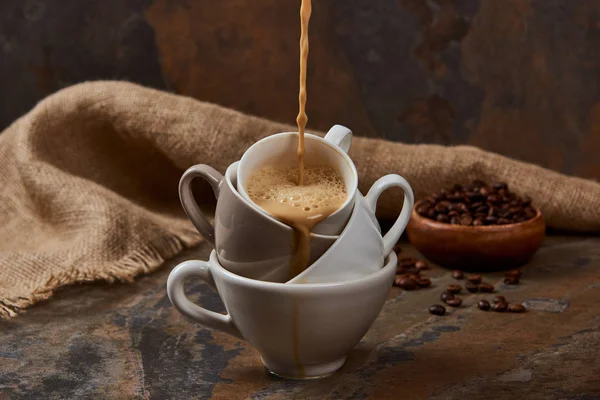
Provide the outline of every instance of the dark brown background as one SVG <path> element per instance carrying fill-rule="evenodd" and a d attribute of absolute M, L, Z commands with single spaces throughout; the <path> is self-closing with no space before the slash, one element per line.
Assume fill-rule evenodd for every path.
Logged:
<path fill-rule="evenodd" d="M 471 144 L 568 173 L 600 179 L 600 0 L 314 0 L 309 67 L 309 126 L 324 130 L 335 122 L 350 126 L 357 135 L 376 136 L 411 143 Z M 300 0 L 1 0 L 0 5 L 0 127 L 4 127 L 48 94 L 73 83 L 96 79 L 124 79 L 229 106 L 242 111 L 292 123 L 297 111 L 298 12 Z"/>

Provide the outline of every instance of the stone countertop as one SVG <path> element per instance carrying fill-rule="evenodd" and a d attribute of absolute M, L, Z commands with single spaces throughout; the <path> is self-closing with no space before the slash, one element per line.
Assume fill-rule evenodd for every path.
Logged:
<path fill-rule="evenodd" d="M 525 302 L 530 309 L 524 314 L 494 313 L 477 310 L 476 303 L 480 298 L 493 298 L 488 294 L 465 295 L 463 307 L 450 310 L 445 317 L 431 316 L 426 309 L 437 302 L 442 288 L 453 281 L 448 270 L 435 268 L 425 274 L 433 279 L 433 287 L 407 293 L 394 287 L 380 315 L 367 335 L 353 351 L 341 371 L 326 379 L 300 382 L 282 380 L 269 375 L 261 365 L 258 353 L 245 342 L 186 320 L 171 305 L 166 295 L 165 284 L 169 271 L 180 261 L 191 258 L 206 258 L 209 251 L 205 246 L 186 252 L 155 274 L 140 279 L 134 284 L 88 284 L 64 290 L 52 299 L 33 308 L 24 315 L 9 321 L 0 321 L 0 399 L 40 398 L 51 399 L 172 399 L 236 399 L 241 398 L 286 399 L 290 398 L 365 399 L 427 398 L 438 399 L 600 399 L 600 238 L 572 237 L 549 237 L 531 264 L 526 267 L 519 287 L 503 286 L 501 273 L 484 274 L 484 280 L 495 284 L 498 292 L 513 302 Z M 188 290 L 199 304 L 215 310 L 224 310 L 216 294 L 205 284 L 193 281 Z M 403 249 L 403 255 L 417 255 L 408 243 Z"/>

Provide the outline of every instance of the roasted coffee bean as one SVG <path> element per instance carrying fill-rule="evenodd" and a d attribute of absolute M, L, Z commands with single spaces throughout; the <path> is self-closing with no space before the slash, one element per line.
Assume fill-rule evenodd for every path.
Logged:
<path fill-rule="evenodd" d="M 446 313 L 446 309 L 444 306 L 436 304 L 429 307 L 429 312 L 434 315 L 442 316 Z"/>
<path fill-rule="evenodd" d="M 460 217 L 460 224 L 463 225 L 472 225 L 473 223 L 473 219 L 471 216 L 467 215 Z"/>
<path fill-rule="evenodd" d="M 422 260 L 417 260 L 414 265 L 416 269 L 420 271 L 423 270 L 427 270 L 429 269 L 429 265 L 425 262 Z"/>
<path fill-rule="evenodd" d="M 455 297 L 455 298 L 447 300 L 446 303 L 447 304 L 452 307 L 459 307 L 462 303 L 462 299 L 459 297 Z"/>
<path fill-rule="evenodd" d="M 408 291 L 416 289 L 418 286 L 416 280 L 406 277 L 402 277 L 399 281 L 397 285 L 401 287 L 403 289 Z"/>
<path fill-rule="evenodd" d="M 464 278 L 464 275 L 462 271 L 458 270 L 453 270 L 452 273 L 453 278 L 459 280 Z"/>
<path fill-rule="evenodd" d="M 475 214 L 487 215 L 487 214 L 489 211 L 489 207 L 486 205 L 482 205 L 475 210 Z"/>
<path fill-rule="evenodd" d="M 462 287 L 459 285 L 453 284 L 447 286 L 446 291 L 447 291 L 453 294 L 457 294 L 461 292 L 462 291 Z"/>
<path fill-rule="evenodd" d="M 470 208 L 473 210 L 475 210 L 482 206 L 484 206 L 483 202 L 479 201 L 476 201 L 471 203 Z M 472 200 L 473 202 L 473 199 Z"/>
<path fill-rule="evenodd" d="M 522 304 L 514 303 L 516 304 L 510 304 L 508 307 L 508 311 L 515 313 L 521 313 L 527 310 L 525 308 Z"/>
<path fill-rule="evenodd" d="M 395 277 L 394 282 L 394 286 L 400 286 L 400 283 L 404 277 L 399 275 Z"/>
<path fill-rule="evenodd" d="M 497 296 L 493 299 L 493 303 L 507 302 L 506 301 L 506 300 L 504 296 Z"/>
<path fill-rule="evenodd" d="M 438 214 L 436 217 L 436 221 L 444 223 L 448 223 L 449 221 L 449 217 L 445 214 Z"/>
<path fill-rule="evenodd" d="M 494 216 L 487 216 L 484 221 L 486 225 L 492 225 L 497 224 L 498 220 L 498 218 Z"/>
<path fill-rule="evenodd" d="M 454 294 L 448 291 L 441 292 L 440 299 L 445 302 L 448 300 L 455 298 Z"/>
<path fill-rule="evenodd" d="M 469 282 L 477 284 L 481 283 L 482 279 L 482 276 L 480 275 L 474 274 L 472 275 L 468 275 L 466 278 Z"/>
<path fill-rule="evenodd" d="M 490 284 L 486 283 L 480 283 L 478 286 L 479 291 L 485 293 L 490 293 L 494 291 L 494 286 Z"/>
<path fill-rule="evenodd" d="M 521 271 L 517 269 L 514 269 L 507 271 L 505 274 L 506 277 L 513 277 L 517 278 L 517 279 L 521 277 Z"/>
<path fill-rule="evenodd" d="M 465 287 L 468 291 L 472 293 L 476 293 L 479 289 L 479 285 L 472 282 L 467 282 L 466 284 L 465 282 Z"/>
<path fill-rule="evenodd" d="M 495 225 L 502 225 L 519 222 L 535 217 L 536 211 L 531 205 L 531 200 L 527 197 L 521 198 L 509 191 L 507 186 L 502 182 L 497 182 L 489 185 L 481 181 L 474 181 L 467 185 L 457 184 L 449 189 L 444 189 L 427 197 L 416 206 L 416 212 L 423 216 L 443 223 L 458 224 L 468 226 Z"/>
<path fill-rule="evenodd" d="M 504 280 L 504 284 L 509 285 L 518 285 L 519 283 L 519 279 L 515 277 L 506 277 Z"/>
<path fill-rule="evenodd" d="M 437 203 L 434 208 L 436 212 L 440 213 L 444 213 L 448 211 L 448 207 L 444 204 L 440 202 L 441 203 Z"/>
<path fill-rule="evenodd" d="M 480 309 L 484 311 L 488 311 L 490 308 L 490 303 L 486 300 L 480 300 L 478 303 L 479 310 Z"/>
<path fill-rule="evenodd" d="M 503 189 L 507 190 L 508 188 L 507 184 L 503 182 L 492 182 L 490 186 L 494 189 L 496 190 Z"/>
<path fill-rule="evenodd" d="M 499 312 L 503 312 L 507 310 L 508 306 L 508 304 L 503 302 L 499 303 L 496 303 L 492 305 L 491 306 L 491 310 L 494 311 Z"/>
<path fill-rule="evenodd" d="M 500 196 L 496 195 L 491 195 L 487 197 L 487 201 L 491 203 L 497 203 L 501 201 L 503 199 Z"/>
<path fill-rule="evenodd" d="M 421 279 L 417 279 L 416 281 L 419 287 L 429 287 L 431 284 L 432 283 L 430 279 L 428 278 L 419 278 Z"/>
<path fill-rule="evenodd" d="M 426 215 L 426 214 L 430 207 L 428 205 L 422 204 L 415 210 L 421 215 Z"/>
<path fill-rule="evenodd" d="M 480 226 L 484 224 L 482 218 L 476 218 L 473 222 L 473 226 Z"/>
<path fill-rule="evenodd" d="M 403 257 L 398 260 L 398 265 L 405 266 L 413 266 L 418 260 L 418 259 L 411 257 Z"/>

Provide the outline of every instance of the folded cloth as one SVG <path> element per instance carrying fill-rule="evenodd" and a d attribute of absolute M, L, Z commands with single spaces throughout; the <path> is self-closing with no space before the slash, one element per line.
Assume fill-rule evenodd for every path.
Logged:
<path fill-rule="evenodd" d="M 166 260 L 186 248 L 197 244 L 202 240 L 182 212 L 177 193 L 178 178 L 186 168 L 197 163 L 206 163 L 222 171 L 258 139 L 277 132 L 293 131 L 295 127 L 250 116 L 215 105 L 122 82 L 95 82 L 76 85 L 50 96 L 0 134 L 0 317 L 12 317 L 37 301 L 49 298 L 58 288 L 70 284 L 93 281 L 131 281 L 135 276 L 155 270 Z M 529 195 L 542 211 L 550 227 L 581 232 L 600 232 L 600 184 L 564 175 L 467 146 L 408 145 L 381 140 L 355 137 L 350 155 L 356 164 L 363 193 L 379 177 L 388 173 L 400 173 L 411 183 L 418 198 L 447 186 L 475 179 L 507 181 L 514 192 Z M 379 200 L 380 216 L 387 217 L 397 213 L 402 203 L 401 193 L 393 192 Z M 212 195 L 208 186 L 202 186 L 207 195 Z"/>

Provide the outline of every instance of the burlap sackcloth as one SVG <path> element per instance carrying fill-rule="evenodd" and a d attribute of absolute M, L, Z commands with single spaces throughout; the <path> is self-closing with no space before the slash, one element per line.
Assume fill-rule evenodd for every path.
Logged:
<path fill-rule="evenodd" d="M 294 127 L 249 116 L 214 105 L 121 82 L 94 82 L 73 86 L 50 96 L 0 134 L 0 316 L 12 317 L 39 300 L 46 299 L 60 286 L 94 280 L 125 281 L 158 268 L 162 262 L 184 249 L 200 242 L 201 238 L 182 212 L 177 193 L 178 179 L 186 168 L 197 163 L 207 163 L 222 171 L 258 139 L 277 132 L 294 131 Z M 388 173 L 399 173 L 409 181 L 418 197 L 452 184 L 477 178 L 506 181 L 516 192 L 529 194 L 542 210 L 549 226 L 579 232 L 600 231 L 600 184 L 564 175 L 467 146 L 408 145 L 380 140 L 355 137 L 350 155 L 357 165 L 362 193 L 379 177 Z M 381 199 L 378 210 L 383 217 L 397 213 L 401 205 L 400 192 Z"/>

